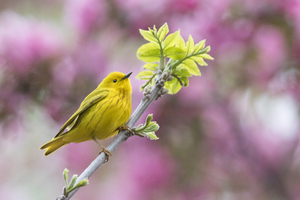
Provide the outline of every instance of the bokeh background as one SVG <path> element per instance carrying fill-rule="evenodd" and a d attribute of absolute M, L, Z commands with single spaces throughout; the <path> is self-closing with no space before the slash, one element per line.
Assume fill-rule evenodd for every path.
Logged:
<path fill-rule="evenodd" d="M 80 174 L 98 154 L 99 148 L 94 141 L 67 145 L 48 157 L 38 148 L 53 137 L 65 121 L 78 107 L 83 98 L 95 88 L 107 74 L 113 71 L 133 72 L 131 79 L 133 90 L 133 111 L 143 97 L 139 88 L 144 82 L 134 79 L 144 63 L 136 58 L 137 48 L 146 42 L 139 34 L 139 30 L 168 23 L 171 33 L 179 29 L 184 40 L 191 34 L 196 42 L 205 39 L 212 49 L 210 53 L 215 59 L 200 69 L 202 76 L 191 78 L 189 87 L 182 89 L 177 95 L 165 95 L 150 106 L 146 113 L 153 113 L 161 128 L 157 133 L 159 140 L 151 141 L 146 138 L 132 137 L 121 145 L 114 153 L 109 162 L 102 166 L 90 179 L 90 184 L 78 191 L 72 199 L 148 200 L 157 199 L 189 200 L 218 199 L 224 200 L 233 199 L 274 199 L 278 200 L 300 199 L 300 157 L 299 140 L 300 132 L 299 119 L 300 95 L 300 0 L 142 0 L 45 0 L 0 0 L 0 192 L 0 199 L 12 200 L 54 199 L 60 195 L 64 184 L 61 171 L 67 167 L 71 174 Z M 100 142 L 107 146 L 111 139 Z M 140 122 L 146 118 L 144 114 Z"/>

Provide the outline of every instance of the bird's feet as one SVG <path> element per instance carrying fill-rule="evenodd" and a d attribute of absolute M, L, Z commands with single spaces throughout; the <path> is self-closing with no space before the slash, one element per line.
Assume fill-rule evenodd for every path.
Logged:
<path fill-rule="evenodd" d="M 109 157 L 112 156 L 112 153 L 104 147 L 105 146 L 99 145 L 103 148 L 102 149 L 99 153 L 100 155 L 103 151 L 106 156 L 106 158 L 105 163 L 109 161 Z"/>
<path fill-rule="evenodd" d="M 134 128 L 132 129 L 128 126 L 123 126 L 121 127 L 120 127 L 116 130 L 120 130 L 118 131 L 120 132 L 124 130 L 127 130 L 130 134 L 130 136 L 136 135 L 142 137 L 143 137 L 145 136 L 139 133 L 134 131 L 135 129 Z"/>
<path fill-rule="evenodd" d="M 106 158 L 105 163 L 109 161 L 109 156 L 112 156 L 112 153 L 103 146 L 99 144 L 97 139 L 93 138 L 93 140 L 103 149 L 99 152 L 99 156 L 103 151 L 106 156 Z"/>
<path fill-rule="evenodd" d="M 127 130 L 130 134 L 131 136 L 135 134 L 135 132 L 128 126 L 123 126 L 121 127 L 120 127 L 116 130 L 120 130 L 118 131 L 120 132 L 124 130 Z"/>

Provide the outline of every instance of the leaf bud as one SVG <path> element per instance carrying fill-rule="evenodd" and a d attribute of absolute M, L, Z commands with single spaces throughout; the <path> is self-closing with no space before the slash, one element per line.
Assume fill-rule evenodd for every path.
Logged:
<path fill-rule="evenodd" d="M 171 81 L 175 78 L 173 76 L 169 76 L 167 80 L 167 81 Z"/>

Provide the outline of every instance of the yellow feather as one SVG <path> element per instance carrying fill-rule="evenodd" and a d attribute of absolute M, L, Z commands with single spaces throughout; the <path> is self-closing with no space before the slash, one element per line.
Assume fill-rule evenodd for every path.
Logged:
<path fill-rule="evenodd" d="M 67 121 L 61 128 L 58 133 L 53 139 L 42 146 L 41 149 L 46 149 L 45 155 L 48 155 L 65 145 L 72 142 L 78 143 L 81 142 L 94 139 L 102 140 L 115 135 L 118 133 L 117 129 L 125 125 L 131 114 L 131 94 L 132 90 L 129 78 L 131 73 L 126 75 L 120 72 L 113 72 L 108 75 L 99 85 L 96 89 L 89 94 L 83 101 L 78 109 Z"/>

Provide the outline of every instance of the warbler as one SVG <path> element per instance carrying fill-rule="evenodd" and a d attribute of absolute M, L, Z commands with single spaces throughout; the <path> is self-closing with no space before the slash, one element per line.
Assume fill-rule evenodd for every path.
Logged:
<path fill-rule="evenodd" d="M 78 109 L 67 121 L 61 128 L 55 137 L 40 148 L 41 149 L 45 149 L 45 156 L 49 155 L 61 147 L 72 142 L 78 143 L 90 140 L 102 140 L 116 135 L 125 125 L 131 114 L 131 99 L 132 87 L 129 78 L 132 72 L 126 74 L 119 72 L 112 72 L 99 84 L 97 88 L 88 95 L 83 101 Z M 107 154 L 106 149 L 102 146 L 104 152 Z"/>

